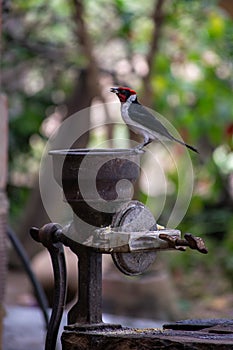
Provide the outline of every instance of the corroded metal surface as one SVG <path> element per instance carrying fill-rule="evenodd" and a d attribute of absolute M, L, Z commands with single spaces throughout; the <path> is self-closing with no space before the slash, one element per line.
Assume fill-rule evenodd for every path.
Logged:
<path fill-rule="evenodd" d="M 140 171 L 139 165 L 141 153 L 134 150 L 86 150 L 64 150 L 51 152 L 53 159 L 54 177 L 63 190 L 65 198 L 74 212 L 74 219 L 72 224 L 63 229 L 53 224 L 49 224 L 39 230 L 31 231 L 33 237 L 44 244 L 50 252 L 54 268 L 55 279 L 58 283 L 56 292 L 57 296 L 53 310 L 55 316 L 61 313 L 62 308 L 61 304 L 55 304 L 59 301 L 64 270 L 59 263 L 55 248 L 60 247 L 61 242 L 66 245 L 77 255 L 79 262 L 79 287 L 78 300 L 68 314 L 68 325 L 62 337 L 63 345 L 63 350 L 90 349 L 100 350 L 105 349 L 158 349 L 169 347 L 175 349 L 184 349 L 185 335 L 189 339 L 186 344 L 194 342 L 192 338 L 198 338 L 197 343 L 202 344 L 202 340 L 192 334 L 188 335 L 182 331 L 167 330 L 165 331 L 124 329 L 109 325 L 104 325 L 102 321 L 102 273 L 101 262 L 103 253 L 111 253 L 115 264 L 120 271 L 128 275 L 137 275 L 142 273 L 154 262 L 157 250 L 166 249 L 174 249 L 185 250 L 187 246 L 206 254 L 207 250 L 202 239 L 186 233 L 183 240 L 179 230 L 158 230 L 156 222 L 151 212 L 141 203 L 137 201 L 131 201 L 132 195 L 132 188 L 139 176 Z M 80 225 L 80 220 L 91 226 L 86 232 Z M 47 335 L 47 349 L 52 350 L 55 342 L 49 348 Z M 49 335 L 55 337 L 56 329 L 53 334 Z M 176 343 L 180 346 L 172 347 Z M 175 342 L 172 337 L 176 337 Z"/>
<path fill-rule="evenodd" d="M 91 225 L 99 227 L 111 224 L 112 217 L 121 206 L 132 198 L 132 188 L 139 176 L 140 172 L 140 157 L 144 152 L 137 152 L 132 149 L 97 149 L 93 150 L 89 149 L 78 149 L 76 150 L 71 150 L 51 151 L 50 153 L 53 157 L 53 164 L 54 176 L 57 182 L 63 189 L 64 195 L 66 200 L 72 208 L 77 217 Z"/>
<path fill-rule="evenodd" d="M 129 221 L 130 227 L 127 223 L 118 227 L 113 227 L 109 226 L 93 230 L 89 237 L 83 242 L 83 245 L 92 248 L 97 252 L 102 254 L 117 253 L 141 253 L 166 250 L 177 250 L 184 251 L 188 248 L 196 250 L 203 254 L 207 254 L 208 250 L 203 239 L 189 234 L 184 234 L 184 238 L 181 238 L 181 230 L 161 228 L 155 231 L 156 225 L 152 226 L 150 230 L 145 228 L 143 231 L 132 231 L 138 229 L 137 224 L 136 215 L 135 221 Z M 76 241 L 76 228 L 72 223 L 65 226 L 60 233 L 61 237 L 57 240 L 61 241 L 66 245 L 71 247 L 80 246 Z M 146 226 L 149 222 L 144 214 L 148 209 L 144 207 L 140 217 L 140 222 Z M 134 215 L 134 213 L 128 210 L 127 215 L 122 215 L 123 221 L 126 217 L 130 220 L 133 218 L 128 214 Z M 127 204 L 128 206 L 135 205 L 134 201 L 132 201 Z M 138 202 L 139 207 L 144 205 Z"/>
<path fill-rule="evenodd" d="M 208 250 L 203 239 L 199 237 L 196 237 L 191 234 L 186 233 L 184 236 L 184 239 L 180 239 L 176 236 L 167 235 L 162 232 L 161 232 L 159 236 L 159 238 L 167 242 L 169 247 L 172 249 L 175 249 L 184 251 L 186 246 L 192 249 L 197 250 L 201 253 L 206 254 L 208 253 Z"/>
<path fill-rule="evenodd" d="M 206 329 L 208 328 L 209 330 L 217 326 L 219 330 L 226 327 L 231 330 L 232 335 L 233 333 L 233 320 L 225 319 L 188 319 L 186 320 L 182 320 L 175 322 L 164 324 L 163 327 L 164 329 L 181 330 L 195 331 L 199 330 Z"/>
<path fill-rule="evenodd" d="M 79 245 L 78 249 L 73 250 L 78 258 L 78 300 L 68 313 L 68 325 L 77 324 L 80 326 L 86 326 L 92 324 L 102 324 L 102 255 L 92 250 L 94 249 Z"/>
<path fill-rule="evenodd" d="M 137 201 L 132 201 L 124 207 L 121 211 L 117 213 L 113 219 L 112 226 L 120 228 L 123 231 L 132 231 L 137 230 L 138 232 L 149 229 L 156 229 L 157 227 L 154 217 L 148 209 L 141 203 Z M 137 275 L 142 273 L 155 261 L 156 255 L 156 251 L 147 251 L 149 252 L 125 253 L 113 253 L 112 255 L 113 261 L 117 268 L 122 272 L 127 275 Z"/>
<path fill-rule="evenodd" d="M 92 247 L 95 251 L 103 254 L 116 253 L 114 252 L 122 253 L 126 253 L 145 252 L 174 249 L 170 247 L 170 244 L 165 240 L 160 238 L 160 234 L 162 233 L 167 236 L 178 239 L 181 237 L 181 232 L 178 230 L 167 229 L 155 230 L 157 231 L 145 229 L 144 231 L 130 231 L 129 232 L 130 228 L 126 226 L 114 227 L 105 227 L 94 230 L 86 240 L 82 244 L 88 247 Z M 75 226 L 71 223 L 70 225 L 65 226 L 63 230 L 63 234 L 69 239 L 71 244 L 75 244 L 75 240 L 77 235 Z M 145 223 L 144 220 L 142 217 L 141 221 Z"/>
<path fill-rule="evenodd" d="M 89 349 L 102 350 L 128 350 L 132 349 L 137 350 L 146 350 L 150 349 L 155 350 L 168 349 L 177 350 L 181 350 L 185 349 L 190 350 L 205 350 L 209 349 L 218 350 L 229 350 L 233 348 L 233 333 L 223 334 L 219 333 L 213 334 L 204 329 L 197 331 L 171 330 L 149 329 L 132 329 L 122 328 L 124 329 L 105 332 L 103 331 L 91 331 L 75 333 L 76 332 L 64 332 L 62 338 L 63 350 L 85 350 Z"/>

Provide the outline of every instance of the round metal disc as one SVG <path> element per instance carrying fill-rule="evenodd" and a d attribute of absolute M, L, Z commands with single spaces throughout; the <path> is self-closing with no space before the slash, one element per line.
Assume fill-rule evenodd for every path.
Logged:
<path fill-rule="evenodd" d="M 121 231 L 130 232 L 136 231 L 141 232 L 151 230 L 156 230 L 157 228 L 156 222 L 154 217 L 150 211 L 141 203 L 137 201 L 131 201 L 114 216 L 112 223 L 112 227 L 121 227 Z M 122 253 L 112 253 L 112 258 L 116 266 L 119 270 L 125 274 L 130 276 L 142 274 L 154 261 L 156 257 L 156 252 L 144 252 Z"/>

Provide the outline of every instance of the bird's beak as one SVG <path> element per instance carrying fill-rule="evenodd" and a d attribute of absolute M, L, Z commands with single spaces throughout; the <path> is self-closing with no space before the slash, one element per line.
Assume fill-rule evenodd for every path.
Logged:
<path fill-rule="evenodd" d="M 110 90 L 110 92 L 114 93 L 118 93 L 118 88 L 116 87 L 112 87 Z"/>

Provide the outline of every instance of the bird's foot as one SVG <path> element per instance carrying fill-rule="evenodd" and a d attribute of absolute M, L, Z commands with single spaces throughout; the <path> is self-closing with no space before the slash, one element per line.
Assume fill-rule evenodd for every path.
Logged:
<path fill-rule="evenodd" d="M 135 152 L 140 153 L 141 153 L 142 149 L 143 151 L 144 145 L 145 144 L 141 144 L 137 145 L 137 146 L 133 148 Z"/>

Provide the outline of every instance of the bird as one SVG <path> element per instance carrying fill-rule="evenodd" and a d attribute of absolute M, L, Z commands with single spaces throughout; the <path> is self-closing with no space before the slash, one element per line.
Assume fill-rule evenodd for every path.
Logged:
<path fill-rule="evenodd" d="M 174 137 L 158 119 L 144 106 L 138 101 L 137 94 L 134 90 L 128 87 L 118 86 L 120 87 L 112 87 L 109 92 L 115 93 L 118 97 L 121 103 L 121 115 L 123 120 L 126 124 L 134 133 L 138 134 L 143 137 L 143 142 L 134 148 L 138 150 L 141 150 L 147 145 L 151 143 L 152 141 L 165 139 L 166 140 L 174 141 L 184 146 L 197 153 L 199 153 L 196 148 Z"/>

